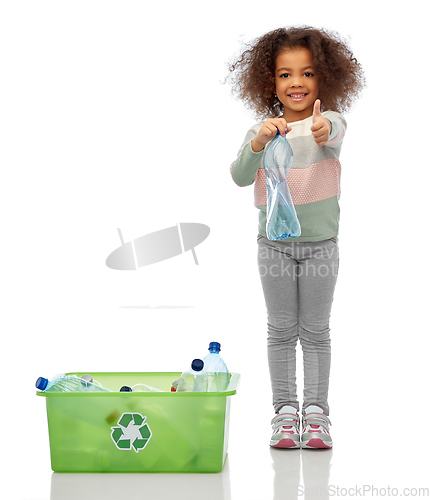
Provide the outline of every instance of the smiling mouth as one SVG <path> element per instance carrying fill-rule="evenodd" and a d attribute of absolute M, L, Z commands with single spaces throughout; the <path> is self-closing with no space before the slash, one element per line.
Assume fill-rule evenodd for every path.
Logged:
<path fill-rule="evenodd" d="M 288 94 L 288 96 L 294 100 L 296 99 L 298 100 L 302 99 L 307 95 L 309 95 L 306 93 L 296 93 L 292 94 Z"/>

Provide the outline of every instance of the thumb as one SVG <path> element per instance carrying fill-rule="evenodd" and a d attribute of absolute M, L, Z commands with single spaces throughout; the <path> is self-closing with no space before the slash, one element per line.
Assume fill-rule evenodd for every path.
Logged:
<path fill-rule="evenodd" d="M 314 123 L 322 116 L 320 110 L 320 104 L 321 104 L 319 99 L 317 99 L 314 104 L 313 113 L 313 123 Z"/>

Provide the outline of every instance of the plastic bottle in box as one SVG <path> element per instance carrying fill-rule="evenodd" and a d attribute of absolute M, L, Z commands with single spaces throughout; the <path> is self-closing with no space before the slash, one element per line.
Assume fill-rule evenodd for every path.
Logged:
<path fill-rule="evenodd" d="M 179 381 L 177 389 L 178 392 L 206 392 L 207 390 L 208 382 L 207 375 L 203 369 L 204 367 L 204 362 L 200 359 L 194 359 L 191 365 L 191 369 L 183 372 Z"/>
<path fill-rule="evenodd" d="M 155 388 L 146 384 L 141 383 L 137 383 L 139 384 L 136 384 L 131 387 L 133 393 L 134 392 L 163 392 L 162 390 Z"/>
<path fill-rule="evenodd" d="M 113 392 L 93 382 L 91 382 L 86 378 L 80 378 L 75 375 L 66 375 L 49 380 L 40 376 L 36 382 L 36 388 L 45 392 Z"/>
<path fill-rule="evenodd" d="M 94 380 L 92 376 L 90 374 L 86 374 L 81 377 L 81 381 L 85 386 L 89 393 L 90 392 L 100 392 L 100 387 L 105 390 L 100 383 L 96 380 Z"/>
<path fill-rule="evenodd" d="M 230 375 L 226 364 L 220 355 L 221 345 L 217 342 L 211 342 L 209 345 L 209 354 L 203 358 L 204 364 L 204 369 L 208 377 L 208 392 L 218 392 L 225 391 L 228 385 L 230 379 Z"/>

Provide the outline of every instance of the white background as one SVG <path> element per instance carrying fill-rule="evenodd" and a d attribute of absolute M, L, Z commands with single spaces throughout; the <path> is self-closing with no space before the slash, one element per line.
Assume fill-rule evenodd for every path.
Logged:
<path fill-rule="evenodd" d="M 288 481 L 301 467 L 327 483 L 350 488 L 365 484 L 377 487 L 428 487 L 428 279 L 428 112 L 428 27 L 423 2 L 362 2 L 223 1 L 14 1 L 0 3 L 1 226 L 2 454 L 7 462 L 1 484 L 10 499 L 72 498 L 73 488 L 81 487 L 79 498 L 110 498 L 124 476 L 104 476 L 91 486 L 94 477 L 67 476 L 65 484 L 51 471 L 44 399 L 35 396 L 35 378 L 68 371 L 182 371 L 192 358 L 205 356 L 208 342 L 217 339 L 231 371 L 240 372 L 243 381 L 232 401 L 229 460 L 221 475 L 137 475 L 124 484 L 130 498 L 177 496 L 196 488 L 223 500 L 293 498 Z M 276 452 L 268 448 L 272 410 L 266 355 L 266 314 L 256 264 L 257 209 L 253 208 L 253 189 L 236 187 L 228 170 L 254 117 L 231 94 L 224 81 L 228 61 L 238 53 L 242 43 L 278 27 L 300 24 L 332 29 L 349 39 L 351 48 L 365 70 L 368 86 L 362 98 L 347 116 L 348 128 L 341 157 L 342 169 L 340 272 L 332 313 L 332 367 L 330 401 L 335 446 L 330 455 Z M 191 253 L 133 272 L 113 271 L 105 266 L 106 257 L 120 244 L 117 227 L 126 241 L 180 222 L 201 222 L 211 227 L 211 235 L 196 250 L 200 266 L 195 266 Z M 157 305 L 190 307 L 154 309 Z"/>

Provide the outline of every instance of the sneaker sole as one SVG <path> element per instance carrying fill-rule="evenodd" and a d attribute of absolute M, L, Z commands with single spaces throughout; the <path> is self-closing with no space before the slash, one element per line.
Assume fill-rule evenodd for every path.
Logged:
<path fill-rule="evenodd" d="M 318 438 L 312 438 L 306 442 L 302 442 L 301 446 L 302 448 L 317 449 L 331 449 L 333 444 L 331 443 L 333 442 L 324 442 L 322 439 Z"/>
<path fill-rule="evenodd" d="M 287 448 L 293 449 L 300 448 L 300 443 L 297 442 L 290 438 L 284 438 L 277 442 L 270 442 L 270 446 L 274 448 L 276 448 L 289 449 Z"/>

